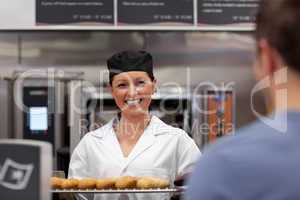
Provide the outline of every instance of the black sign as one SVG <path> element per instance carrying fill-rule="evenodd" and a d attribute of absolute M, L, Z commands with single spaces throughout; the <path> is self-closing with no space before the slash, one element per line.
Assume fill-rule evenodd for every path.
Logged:
<path fill-rule="evenodd" d="M 193 9 L 194 7 L 193 0 L 118 0 L 118 25 L 149 25 L 157 23 L 161 26 L 168 25 L 192 25 L 194 20 Z"/>
<path fill-rule="evenodd" d="M 44 25 L 48 24 L 53 25 L 70 24 L 79 23 L 83 25 L 96 24 L 103 24 L 101 23 L 110 24 L 114 24 L 113 0 L 36 0 L 36 21 L 37 25 Z"/>
<path fill-rule="evenodd" d="M 1 199 L 5 200 L 18 199 L 23 199 L 38 200 L 40 196 L 39 192 L 40 190 L 40 171 L 38 163 L 40 162 L 39 157 L 39 148 L 37 147 L 24 146 L 12 144 L 0 144 L 0 189 Z"/>
<path fill-rule="evenodd" d="M 198 0 L 198 24 L 215 25 L 239 24 L 249 24 L 255 22 L 255 14 L 258 8 L 260 0 Z"/>

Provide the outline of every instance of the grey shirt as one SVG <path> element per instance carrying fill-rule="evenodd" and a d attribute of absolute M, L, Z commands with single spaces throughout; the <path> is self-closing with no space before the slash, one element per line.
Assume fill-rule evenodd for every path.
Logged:
<path fill-rule="evenodd" d="M 189 182 L 189 188 L 186 194 L 186 200 L 280 200 L 287 200 L 300 199 L 300 112 L 288 112 L 287 119 L 287 131 L 283 133 L 276 130 L 258 121 L 240 131 L 234 136 L 225 138 L 213 146 L 201 157 Z"/>

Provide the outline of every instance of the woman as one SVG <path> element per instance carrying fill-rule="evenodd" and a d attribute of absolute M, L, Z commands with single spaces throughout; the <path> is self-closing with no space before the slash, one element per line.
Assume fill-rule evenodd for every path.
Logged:
<path fill-rule="evenodd" d="M 113 55 L 107 62 L 109 71 L 110 85 L 110 90 L 116 104 L 120 110 L 120 115 L 102 127 L 85 135 L 73 152 L 70 163 L 69 173 L 69 177 L 74 178 L 98 178 L 115 177 L 127 175 L 136 176 L 146 175 L 149 176 L 153 175 L 173 181 L 178 177 L 182 176 L 190 171 L 193 164 L 200 153 L 195 143 L 183 130 L 169 126 L 156 117 L 149 114 L 149 108 L 151 101 L 151 97 L 156 89 L 156 81 L 153 74 L 152 56 L 148 53 L 144 51 L 126 51 Z"/>

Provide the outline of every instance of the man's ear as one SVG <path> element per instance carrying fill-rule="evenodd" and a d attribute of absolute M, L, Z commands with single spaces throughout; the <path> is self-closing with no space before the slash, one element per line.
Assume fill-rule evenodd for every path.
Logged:
<path fill-rule="evenodd" d="M 271 47 L 271 46 L 267 40 L 265 39 L 261 39 L 258 43 L 259 47 L 260 65 L 261 71 L 262 69 L 263 76 L 272 76 L 275 71 L 278 70 L 279 66 L 278 59 L 277 55 L 278 55 L 275 49 Z"/>

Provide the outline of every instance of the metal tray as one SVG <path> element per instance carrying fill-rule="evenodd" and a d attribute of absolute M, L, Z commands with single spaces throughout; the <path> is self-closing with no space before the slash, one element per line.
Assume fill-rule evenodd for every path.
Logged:
<path fill-rule="evenodd" d="M 95 189 L 79 190 L 69 189 L 59 189 L 51 190 L 52 193 L 180 193 L 185 191 L 187 189 L 184 187 L 175 187 L 175 188 L 157 189 L 105 189 L 101 190 Z"/>

